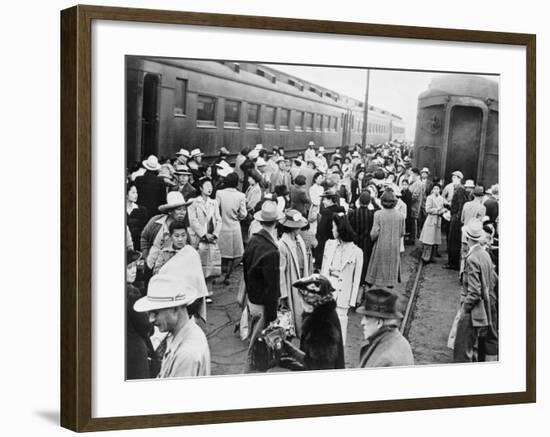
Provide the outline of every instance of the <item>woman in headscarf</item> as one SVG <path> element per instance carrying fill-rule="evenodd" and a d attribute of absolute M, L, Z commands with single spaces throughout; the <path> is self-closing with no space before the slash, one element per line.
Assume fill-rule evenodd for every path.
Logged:
<path fill-rule="evenodd" d="M 373 226 L 370 234 L 374 244 L 365 280 L 369 286 L 374 285 L 392 287 L 400 280 L 400 243 L 405 231 L 405 217 L 394 208 L 397 204 L 397 198 L 390 188 L 383 193 L 380 200 L 383 209 L 375 212 Z"/>
<path fill-rule="evenodd" d="M 355 307 L 358 301 L 363 261 L 363 253 L 354 243 L 357 237 L 346 216 L 345 213 L 337 213 L 332 215 L 332 229 L 333 239 L 328 240 L 325 245 L 321 269 L 321 274 L 328 278 L 335 289 L 335 296 L 337 304 L 336 309 L 342 330 L 342 337 L 345 346 L 347 334 L 348 311 L 350 307 Z"/>
<path fill-rule="evenodd" d="M 438 247 L 441 243 L 441 233 L 442 215 L 446 209 L 444 206 L 444 199 L 440 194 L 441 189 L 439 185 L 435 184 L 432 188 L 431 193 L 426 200 L 425 211 L 427 216 L 420 235 L 420 240 L 423 244 L 422 259 L 425 263 L 433 262 L 433 259 Z"/>
<path fill-rule="evenodd" d="M 311 275 L 313 269 L 311 252 L 308 252 L 306 245 L 299 232 L 303 227 L 307 226 L 308 222 L 297 210 L 290 209 L 285 212 L 284 217 L 279 220 L 279 227 L 282 235 L 278 242 L 280 257 L 280 285 L 281 297 L 283 304 L 292 312 L 293 322 L 297 337 L 300 338 L 302 330 L 302 316 L 303 310 L 299 296 L 298 290 L 291 285 L 300 278 Z"/>

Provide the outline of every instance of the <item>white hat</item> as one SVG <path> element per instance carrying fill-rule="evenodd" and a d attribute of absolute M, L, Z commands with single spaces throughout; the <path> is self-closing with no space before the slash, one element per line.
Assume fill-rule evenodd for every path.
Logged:
<path fill-rule="evenodd" d="M 360 157 L 360 155 L 358 151 L 354 151 L 352 154 L 352 157 Z"/>
<path fill-rule="evenodd" d="M 184 197 L 182 193 L 178 191 L 170 191 L 167 195 L 166 204 L 160 205 L 158 208 L 160 212 L 164 212 L 181 207 L 182 206 L 186 206 L 190 205 L 193 201 L 185 201 Z"/>
<path fill-rule="evenodd" d="M 460 178 L 461 179 L 465 178 L 464 177 L 462 172 L 457 170 L 452 173 L 453 176 L 456 176 Z"/>
<path fill-rule="evenodd" d="M 274 161 L 277 163 L 279 163 L 281 161 L 285 161 L 285 157 L 284 159 L 283 157 L 279 155 L 279 156 L 276 157 Z"/>
<path fill-rule="evenodd" d="M 256 162 L 256 166 L 259 167 L 265 166 L 267 165 L 265 160 L 261 157 L 258 157 Z"/>
<path fill-rule="evenodd" d="M 422 173 L 427 173 L 428 175 L 430 174 L 430 170 L 426 167 L 425 167 L 419 172 Z"/>
<path fill-rule="evenodd" d="M 469 179 L 468 181 L 467 179 L 464 185 L 465 188 L 475 188 L 475 184 L 473 180 Z"/>
<path fill-rule="evenodd" d="M 313 146 L 311 147 L 315 146 L 315 145 L 314 141 L 309 141 L 308 146 Z"/>
<path fill-rule="evenodd" d="M 255 149 L 251 151 L 247 155 L 249 159 L 254 160 L 252 159 L 257 159 L 259 157 L 259 153 L 258 149 Z"/>
<path fill-rule="evenodd" d="M 186 246 L 177 253 L 159 270 L 158 274 L 154 275 L 149 282 L 147 290 L 147 295 L 136 301 L 134 305 L 134 310 L 138 312 L 143 312 L 175 307 L 185 305 L 190 305 L 198 299 L 206 297 L 208 293 L 202 269 L 201 260 L 196 250 L 190 246 Z"/>
<path fill-rule="evenodd" d="M 147 160 L 142 161 L 142 165 L 148 170 L 152 171 L 156 171 L 160 170 L 161 166 L 158 161 L 158 158 L 154 155 L 150 155 L 147 159 Z"/>
<path fill-rule="evenodd" d="M 190 157 L 193 158 L 197 156 L 201 156 L 204 155 L 199 148 L 196 148 L 192 150 L 190 154 Z"/>
<path fill-rule="evenodd" d="M 256 144 L 254 150 L 257 150 L 258 151 L 263 149 L 263 145 L 261 144 Z"/>
<path fill-rule="evenodd" d="M 483 226 L 482 222 L 478 219 L 472 217 L 467 224 L 462 227 L 463 232 L 466 237 L 473 240 L 478 241 L 484 236 Z"/>
<path fill-rule="evenodd" d="M 320 146 L 319 148 L 319 152 L 325 152 L 325 150 L 324 146 Z"/>
<path fill-rule="evenodd" d="M 260 222 L 271 222 L 276 221 L 283 218 L 284 214 L 281 212 L 279 210 L 276 202 L 267 201 L 262 204 L 261 210 L 254 214 L 254 219 Z"/>
<path fill-rule="evenodd" d="M 188 150 L 181 148 L 177 153 L 176 151 L 176 155 L 182 155 L 187 157 L 188 159 L 190 156 L 190 154 Z"/>
<path fill-rule="evenodd" d="M 220 176 L 225 177 L 231 173 L 233 172 L 233 168 L 225 161 L 222 161 L 216 164 L 217 170 L 217 174 Z"/>

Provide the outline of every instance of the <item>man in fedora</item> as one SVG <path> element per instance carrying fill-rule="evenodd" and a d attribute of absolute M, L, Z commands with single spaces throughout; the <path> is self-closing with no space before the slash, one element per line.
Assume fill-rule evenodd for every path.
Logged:
<path fill-rule="evenodd" d="M 254 219 L 262 224 L 262 229 L 256 233 L 250 238 L 243 256 L 243 272 L 248 309 L 251 321 L 250 326 L 250 341 L 245 368 L 245 374 L 254 371 L 252 355 L 254 344 L 261 332 L 268 324 L 276 319 L 280 296 L 280 255 L 277 243 L 276 226 L 277 221 L 283 217 L 277 207 L 277 203 L 273 201 L 264 201 L 260 210 L 254 215 Z"/>
<path fill-rule="evenodd" d="M 190 153 L 190 158 L 188 164 L 188 166 L 192 174 L 193 178 L 193 184 L 195 184 L 200 178 L 204 176 L 204 168 L 202 164 L 202 158 L 204 154 L 199 148 L 194 148 Z"/>
<path fill-rule="evenodd" d="M 183 165 L 177 165 L 174 173 L 177 179 L 177 185 L 173 187 L 171 191 L 179 191 L 183 195 L 186 200 L 188 200 L 197 196 L 197 192 L 195 188 L 191 184 L 189 181 L 191 176 L 191 171 L 187 166 Z"/>
<path fill-rule="evenodd" d="M 166 190 L 164 180 L 158 176 L 161 165 L 155 155 L 151 155 L 141 163 L 146 170 L 143 175 L 136 178 L 135 181 L 136 186 L 139 196 L 141 206 L 146 208 L 145 220 L 147 220 L 156 214 L 159 206 L 165 202 L 166 198 Z"/>
<path fill-rule="evenodd" d="M 469 200 L 468 195 L 462 183 L 462 173 L 459 171 L 452 172 L 453 194 L 450 206 L 451 218 L 449 225 L 449 231 L 447 244 L 448 256 L 448 264 L 443 267 L 447 269 L 458 270 L 460 269 L 460 258 L 462 242 L 461 234 L 462 222 L 462 210 L 465 203 Z"/>
<path fill-rule="evenodd" d="M 200 258 L 196 251 L 180 251 L 150 280 L 147 291 L 147 295 L 135 302 L 134 307 L 135 312 L 147 312 L 150 321 L 163 333 L 168 333 L 166 340 L 166 350 L 164 354 L 158 378 L 166 378 L 200 376 L 210 376 L 210 352 L 206 337 L 202 330 L 196 323 L 189 311 L 190 306 L 200 304 L 200 313 L 204 314 L 204 299 L 207 295 L 206 283 L 203 276 Z"/>
<path fill-rule="evenodd" d="M 305 151 L 304 155 L 304 159 L 306 162 L 309 161 L 313 161 L 315 158 L 315 148 L 314 150 L 315 145 L 314 141 L 309 141 L 307 148 Z"/>
<path fill-rule="evenodd" d="M 271 175 L 270 184 L 270 191 L 274 191 L 276 186 L 282 185 L 286 186 L 287 190 L 290 191 L 291 183 L 291 175 L 287 168 L 287 165 L 285 160 L 281 155 L 275 159 L 278 167 L 276 171 Z"/>
<path fill-rule="evenodd" d="M 160 205 L 158 209 L 162 213 L 152 217 L 145 226 L 141 234 L 140 241 L 140 247 L 143 253 L 143 258 L 147 261 L 146 264 L 150 270 L 153 268 L 159 251 L 169 242 L 169 227 L 172 222 L 177 220 L 179 221 L 186 220 L 187 212 L 187 206 L 191 204 L 191 201 L 186 201 L 182 194 L 178 191 L 173 191 L 168 193 L 165 205 Z M 157 255 L 149 256 L 153 246 Z"/>
<path fill-rule="evenodd" d="M 400 332 L 399 328 L 403 315 L 397 310 L 397 294 L 384 288 L 373 288 L 366 292 L 364 304 L 355 311 L 363 316 L 361 323 L 365 342 L 360 351 L 359 367 L 374 367 L 407 366 L 414 365 L 414 360 L 410 344 Z"/>
<path fill-rule="evenodd" d="M 181 148 L 177 153 L 176 151 L 177 163 L 179 165 L 187 165 L 187 163 L 190 158 L 190 154 L 188 150 Z"/>
<path fill-rule="evenodd" d="M 454 362 L 493 361 L 497 359 L 496 352 L 493 347 L 487 347 L 498 344 L 498 334 L 492 310 L 496 299 L 495 291 L 496 275 L 490 255 L 484 248 L 481 243 L 484 239 L 485 235 L 482 222 L 477 219 L 472 219 L 464 226 L 463 231 L 466 238 L 468 250 L 464 262 L 464 268 L 462 288 L 460 301 L 461 305 L 461 315 L 457 327 L 453 356 Z"/>

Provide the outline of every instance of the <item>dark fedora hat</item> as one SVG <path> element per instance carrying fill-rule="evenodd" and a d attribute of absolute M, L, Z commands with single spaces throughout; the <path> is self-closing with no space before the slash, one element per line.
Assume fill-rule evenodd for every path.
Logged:
<path fill-rule="evenodd" d="M 393 292 L 384 288 L 374 288 L 367 291 L 363 305 L 356 310 L 357 313 L 372 317 L 384 319 L 399 319 L 403 318 L 403 314 L 397 310 L 397 302 L 398 296 Z"/>

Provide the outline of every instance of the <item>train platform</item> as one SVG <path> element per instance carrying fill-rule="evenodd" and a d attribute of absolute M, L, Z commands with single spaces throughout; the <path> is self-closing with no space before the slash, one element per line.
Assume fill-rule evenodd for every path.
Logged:
<path fill-rule="evenodd" d="M 457 308 L 460 290 L 457 276 L 457 272 L 443 269 L 447 254 L 443 253 L 443 257 L 438 259 L 435 263 L 425 266 L 420 278 L 418 298 L 414 307 L 408 334 L 416 364 L 429 364 L 446 363 L 452 361 L 452 351 L 446 347 L 448 334 Z M 235 271 L 228 286 L 218 283 L 214 284 L 214 302 L 207 307 L 207 323 L 206 328 L 211 354 L 211 365 L 212 375 L 241 374 L 245 363 L 248 341 L 241 341 L 235 329 L 240 319 L 241 310 L 236 300 L 238 286 L 242 278 L 242 265 Z M 406 246 L 405 252 L 402 256 L 401 282 L 394 289 L 400 296 L 400 304 L 404 313 L 416 275 L 418 266 L 419 248 L 414 246 Z M 349 316 L 347 343 L 345 347 L 346 367 L 356 367 L 359 360 L 359 355 L 363 340 L 360 322 L 362 316 L 351 310 Z"/>

